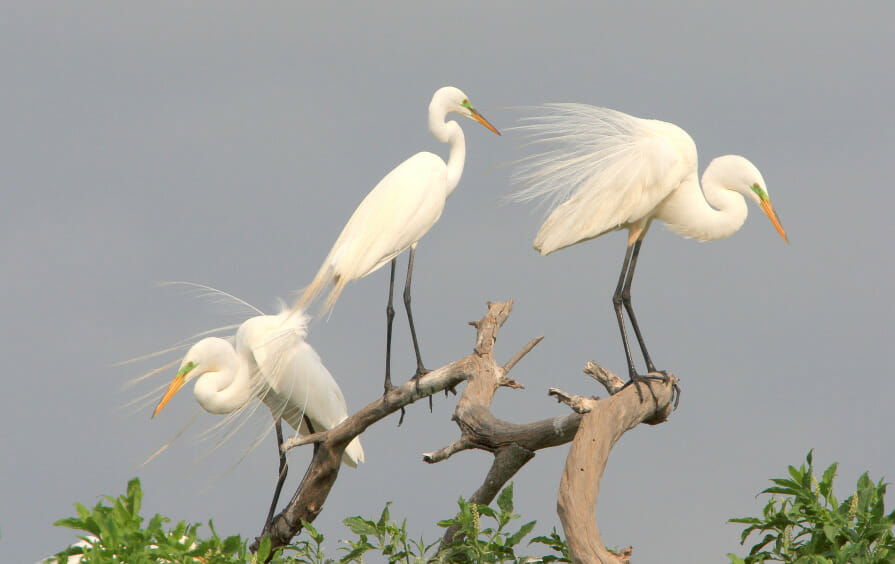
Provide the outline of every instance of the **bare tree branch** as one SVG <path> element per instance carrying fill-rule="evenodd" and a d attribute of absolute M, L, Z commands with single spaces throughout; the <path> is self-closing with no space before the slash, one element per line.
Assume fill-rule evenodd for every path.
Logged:
<path fill-rule="evenodd" d="M 502 369 L 504 374 L 508 374 L 516 364 L 538 344 L 544 339 L 542 335 L 531 340 L 524 346 L 508 361 L 503 365 Z"/>
<path fill-rule="evenodd" d="M 639 385 L 645 388 L 642 401 L 633 385 L 612 391 L 615 376 L 595 363 L 588 363 L 587 373 L 605 384 L 613 395 L 601 400 L 571 396 L 573 404 L 579 404 L 590 410 L 583 417 L 569 453 L 561 480 L 557 503 L 557 509 L 573 561 L 585 563 L 616 564 L 629 561 L 631 548 L 619 554 L 610 553 L 606 548 L 594 518 L 601 480 L 612 447 L 625 432 L 643 422 L 657 423 L 666 420 L 672 411 L 678 379 L 670 375 L 655 375 Z"/>
<path fill-rule="evenodd" d="M 609 394 L 613 395 L 624 387 L 624 382 L 616 375 L 598 364 L 594 361 L 588 361 L 585 366 L 584 373 L 587 374 L 603 385 Z"/>
<path fill-rule="evenodd" d="M 568 405 L 575 413 L 584 414 L 591 411 L 590 405 L 583 400 L 587 399 L 598 399 L 597 397 L 587 398 L 580 396 L 568 394 L 556 388 L 548 388 L 548 395 L 555 397 L 561 403 Z"/>
<path fill-rule="evenodd" d="M 302 529 L 302 521 L 311 522 L 319 514 L 338 475 L 343 451 L 349 442 L 371 425 L 409 404 L 443 390 L 452 390 L 465 379 L 467 384 L 458 400 L 453 417 L 460 430 L 460 438 L 446 447 L 423 455 L 426 463 L 440 462 L 463 450 L 474 449 L 486 450 L 495 456 L 482 485 L 468 498 L 471 503 L 490 504 L 504 486 L 539 450 L 573 441 L 561 482 L 557 508 L 575 562 L 614 563 L 627 562 L 631 553 L 630 547 L 617 555 L 606 550 L 593 517 L 599 492 L 599 483 L 612 447 L 624 432 L 642 422 L 656 424 L 666 420 L 673 408 L 678 379 L 662 374 L 640 384 L 643 401 L 636 390 L 596 363 L 588 362 L 584 371 L 602 385 L 611 395 L 606 399 L 576 396 L 551 388 L 549 393 L 573 408 L 574 413 L 525 424 L 511 423 L 497 418 L 489 411 L 494 394 L 499 387 L 523 388 L 506 374 L 541 341 L 541 336 L 531 340 L 503 365 L 498 365 L 492 354 L 499 331 L 512 310 L 512 301 L 488 303 L 488 312 L 481 320 L 469 323 L 478 330 L 473 353 L 427 374 L 418 383 L 412 381 L 397 387 L 352 415 L 335 428 L 292 440 L 283 445 L 283 450 L 313 443 L 317 448 L 303 480 L 286 508 L 271 521 L 262 534 L 271 536 L 273 547 L 285 545 Z M 442 546 L 454 538 L 458 529 L 449 527 L 442 540 Z"/>

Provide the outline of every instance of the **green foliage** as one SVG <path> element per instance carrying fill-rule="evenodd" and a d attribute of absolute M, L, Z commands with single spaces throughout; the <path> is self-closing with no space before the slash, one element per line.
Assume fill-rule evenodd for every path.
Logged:
<path fill-rule="evenodd" d="M 248 553 L 245 540 L 236 535 L 222 539 L 218 536 L 211 521 L 209 526 L 212 536 L 206 539 L 200 539 L 197 534 L 198 524 L 188 524 L 182 521 L 167 530 L 163 525 L 170 522 L 168 518 L 155 514 L 144 527 L 144 518 L 139 514 L 143 496 L 139 479 L 135 478 L 128 482 L 127 493 L 116 498 L 105 496 L 91 510 L 79 503 L 74 504 L 78 516 L 58 520 L 54 525 L 84 531 L 84 535 L 80 536 L 84 546 L 74 545 L 56 554 L 54 559 L 59 562 L 65 562 L 69 556 L 81 555 L 83 562 L 175 562 L 179 563 L 202 562 L 209 564 L 242 563 L 263 560 L 270 551 L 269 539 L 264 545 L 265 553 L 256 555 L 256 560 Z"/>
<path fill-rule="evenodd" d="M 748 525 L 741 534 L 741 544 L 753 533 L 765 534 L 744 559 L 729 553 L 731 564 L 755 564 L 769 561 L 788 562 L 802 564 L 879 564 L 895 562 L 895 537 L 892 530 L 895 525 L 895 511 L 885 515 L 884 498 L 887 484 L 882 481 L 874 483 L 865 472 L 857 481 L 857 491 L 840 504 L 833 493 L 833 484 L 838 464 L 833 462 L 824 472 L 820 481 L 815 477 L 813 465 L 813 452 L 809 451 L 804 464 L 798 468 L 788 466 L 789 477 L 771 479 L 775 485 L 764 490 L 761 494 L 772 494 L 760 517 L 731 518 L 730 522 Z"/>
<path fill-rule="evenodd" d="M 510 484 L 497 497 L 497 508 L 468 502 L 461 497 L 458 502 L 459 511 L 454 518 L 438 522 L 441 527 L 459 526 L 459 532 L 454 541 L 439 551 L 439 542 L 428 543 L 408 536 L 406 519 L 399 524 L 391 518 L 389 502 L 376 520 L 356 516 L 347 518 L 342 522 L 357 538 L 343 541 L 343 555 L 339 559 L 327 558 L 324 552 L 324 535 L 309 523 L 303 521 L 303 531 L 294 544 L 286 548 L 288 555 L 278 551 L 273 555 L 273 563 L 328 564 L 364 563 L 365 556 L 376 562 L 411 564 L 440 563 L 569 562 L 568 548 L 555 530 L 548 536 L 534 537 L 527 545 L 542 545 L 551 551 L 539 557 L 516 555 L 521 543 L 533 530 L 535 521 L 528 522 L 513 530 L 510 525 L 521 516 L 514 513 L 513 488 Z M 265 561 L 271 551 L 269 539 L 263 539 L 257 554 L 249 554 L 246 541 L 237 535 L 220 539 L 209 520 L 210 539 L 200 538 L 196 531 L 202 525 L 180 522 L 167 529 L 163 526 L 171 520 L 156 514 L 146 524 L 140 513 L 142 494 L 139 479 L 129 481 L 127 493 L 117 498 L 106 496 L 92 509 L 75 503 L 78 516 L 57 521 L 56 525 L 83 531 L 84 546 L 74 545 L 56 555 L 56 561 L 63 562 L 70 556 L 81 555 L 84 562 L 161 562 L 223 564 Z"/>
<path fill-rule="evenodd" d="M 516 561 L 520 559 L 516 554 L 516 547 L 533 529 L 537 522 L 531 521 L 526 523 L 513 532 L 507 529 L 510 522 L 519 518 L 513 511 L 513 485 L 511 484 L 499 493 L 497 500 L 497 511 L 490 506 L 471 503 L 461 497 L 458 501 L 459 511 L 454 518 L 438 522 L 438 526 L 445 527 L 459 526 L 458 536 L 438 554 L 438 562 L 467 562 L 484 563 Z M 567 561 L 553 554 L 540 559 L 544 561 Z M 543 543 L 534 538 L 531 542 L 546 544 L 553 542 L 552 537 L 537 537 L 548 539 L 548 543 Z M 486 524 L 481 523 L 483 515 L 486 519 Z M 488 526 L 487 521 L 493 521 L 493 525 Z"/>
<path fill-rule="evenodd" d="M 437 524 L 445 529 L 456 525 L 459 530 L 453 541 L 439 550 L 439 542 L 428 544 L 422 539 L 411 541 L 406 530 L 406 519 L 399 524 L 390 518 L 388 503 L 377 521 L 356 517 L 349 517 L 342 522 L 357 536 L 356 540 L 345 541 L 348 546 L 347 552 L 338 563 L 364 562 L 363 557 L 369 551 L 388 563 L 416 564 L 421 563 L 465 563 L 534 562 L 569 562 L 567 546 L 555 530 L 548 537 L 536 537 L 528 544 L 544 544 L 554 552 L 540 557 L 524 557 L 516 554 L 516 550 L 525 537 L 531 533 L 535 525 L 534 520 L 524 524 L 514 531 L 509 528 L 510 522 L 521 517 L 513 512 L 513 487 L 511 483 L 497 497 L 497 510 L 489 506 L 470 503 L 461 497 L 458 501 L 459 511 L 453 518 L 441 521 Z"/>
<path fill-rule="evenodd" d="M 379 519 L 375 521 L 357 516 L 345 518 L 342 523 L 357 536 L 357 539 L 343 541 L 348 545 L 347 552 L 339 561 L 340 563 L 363 562 L 363 555 L 371 551 L 380 555 L 390 563 L 423 563 L 428 562 L 427 553 L 433 550 L 437 543 L 427 544 L 421 538 L 417 540 L 410 539 L 406 529 L 406 518 L 399 524 L 391 519 L 389 510 L 390 502 L 388 502 L 381 513 Z"/>

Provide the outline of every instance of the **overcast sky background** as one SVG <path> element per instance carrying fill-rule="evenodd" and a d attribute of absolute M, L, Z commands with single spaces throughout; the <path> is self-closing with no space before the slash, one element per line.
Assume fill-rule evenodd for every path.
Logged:
<path fill-rule="evenodd" d="M 241 321 L 246 314 L 156 282 L 182 280 L 211 284 L 270 312 L 308 283 L 355 206 L 386 172 L 418 150 L 447 154 L 426 129 L 426 109 L 433 91 L 446 84 L 459 86 L 498 129 L 512 127 L 518 116 L 506 106 L 566 101 L 591 103 L 677 123 L 694 136 L 704 167 L 713 156 L 738 152 L 759 166 L 792 243 L 786 246 L 755 205 L 742 231 L 725 241 L 699 245 L 654 226 L 641 257 L 633 296 L 654 360 L 681 378 L 683 400 L 669 423 L 628 432 L 612 453 L 601 491 L 599 523 L 609 546 L 633 545 L 636 562 L 718 563 L 738 547 L 739 526 L 724 523 L 729 517 L 756 514 L 765 501 L 754 496 L 813 447 L 820 465 L 841 461 L 839 493 L 847 495 L 861 471 L 893 480 L 891 342 L 893 326 L 892 189 L 895 11 L 890 4 L 677 2 L 668 6 L 456 1 L 449 3 L 239 3 L 151 2 L 5 3 L 0 10 L 0 158 L 2 162 L 0 348 L 6 367 L 0 417 L 0 561 L 31 562 L 76 540 L 73 532 L 50 525 L 103 494 L 119 495 L 133 475 L 143 479 L 146 513 L 193 521 L 214 520 L 219 533 L 253 536 L 261 529 L 276 471 L 272 437 L 231 470 L 265 418 L 207 458 L 195 435 L 220 419 L 203 412 L 187 434 L 145 468 L 140 462 L 177 433 L 199 409 L 190 392 L 180 394 L 159 418 L 115 409 L 149 388 L 122 390 L 123 383 L 157 365 L 115 366 L 116 362 L 166 347 L 203 329 Z M 413 300 L 425 363 L 433 369 L 470 352 L 475 332 L 465 323 L 484 314 L 486 300 L 517 300 L 496 350 L 503 360 L 537 334 L 546 339 L 513 373 L 528 389 L 498 392 L 495 414 L 519 423 L 566 413 L 544 393 L 551 386 L 585 394 L 603 393 L 580 370 L 592 358 L 623 374 L 624 359 L 610 301 L 624 249 L 624 235 L 613 234 L 544 258 L 530 248 L 543 210 L 502 202 L 510 189 L 507 163 L 523 154 L 518 134 L 495 135 L 464 119 L 469 154 L 462 182 L 418 252 Z M 332 555 L 346 531 L 339 522 L 348 515 L 374 515 L 391 499 L 393 516 L 408 516 L 413 533 L 437 539 L 435 521 L 453 514 L 456 498 L 476 490 L 492 457 L 478 451 L 430 467 L 419 454 L 445 446 L 458 435 L 450 419 L 454 399 L 436 398 L 434 414 L 416 404 L 400 429 L 394 416 L 362 435 L 368 462 L 358 470 L 344 469 L 318 521 Z M 352 409 L 381 393 L 387 268 L 348 287 L 329 320 L 314 321 L 310 340 L 341 385 Z M 568 448 L 540 452 L 515 478 L 517 509 L 543 532 L 558 524 L 554 498 Z M 409 377 L 415 365 L 402 307 L 398 309 L 395 372 Z M 288 499 L 310 458 L 308 449 L 292 453 Z M 158 386 L 173 377 L 173 369 L 152 380 Z"/>

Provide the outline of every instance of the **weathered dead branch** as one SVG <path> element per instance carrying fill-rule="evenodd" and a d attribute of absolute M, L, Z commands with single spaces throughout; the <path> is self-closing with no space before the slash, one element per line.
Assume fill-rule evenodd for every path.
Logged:
<path fill-rule="evenodd" d="M 660 375 L 641 384 L 642 400 L 633 386 L 626 387 L 620 378 L 593 362 L 588 362 L 584 371 L 608 391 L 610 398 L 582 397 L 551 388 L 549 393 L 572 408 L 573 413 L 526 424 L 511 423 L 497 418 L 489 410 L 494 395 L 499 387 L 523 388 L 507 374 L 542 338 L 532 339 L 503 365 L 495 363 L 493 352 L 498 333 L 512 310 L 512 300 L 488 304 L 488 312 L 481 320 L 469 323 L 477 329 L 474 353 L 427 374 L 417 384 L 412 381 L 392 389 L 383 397 L 367 405 L 333 429 L 288 441 L 283 446 L 284 451 L 301 445 L 316 444 L 315 452 L 304 478 L 286 508 L 272 519 L 261 535 L 271 537 L 273 547 L 285 545 L 302 529 L 302 521 L 312 522 L 320 512 L 338 475 L 342 454 L 348 443 L 368 427 L 409 404 L 443 390 L 452 390 L 465 379 L 467 384 L 458 401 L 452 418 L 460 429 L 460 438 L 446 447 L 423 455 L 423 461 L 437 463 L 467 449 L 487 450 L 495 456 L 485 480 L 469 499 L 473 503 L 490 504 L 506 483 L 541 449 L 572 442 L 560 486 L 557 508 L 574 562 L 611 563 L 627 562 L 631 553 L 630 547 L 617 555 L 606 550 L 594 517 L 601 479 L 611 448 L 623 433 L 642 422 L 656 424 L 665 421 L 673 409 L 677 380 L 674 376 Z M 458 529 L 449 527 L 441 541 L 445 544 L 455 537 Z"/>
<path fill-rule="evenodd" d="M 622 435 L 642 422 L 656 424 L 666 420 L 672 411 L 677 385 L 676 377 L 656 374 L 656 378 L 642 382 L 643 401 L 634 386 L 623 387 L 618 376 L 590 361 L 584 371 L 603 384 L 611 396 L 601 400 L 570 395 L 557 390 L 556 394 L 577 411 L 586 409 L 568 455 L 558 494 L 557 509 L 573 561 L 584 563 L 615 564 L 628 562 L 632 551 L 630 547 L 618 554 L 610 553 L 605 547 L 595 517 L 600 481 L 612 448 Z"/>
<path fill-rule="evenodd" d="M 497 418 L 489 411 L 494 394 L 500 386 L 522 389 L 522 385 L 507 376 L 510 370 L 539 343 L 542 337 L 534 338 L 502 366 L 496 363 L 493 354 L 498 329 L 502 326 L 512 309 L 512 301 L 489 305 L 488 319 L 493 330 L 479 333 L 475 353 L 475 367 L 468 376 L 467 384 L 457 404 L 453 418 L 460 429 L 461 437 L 449 446 L 423 455 L 423 460 L 430 463 L 440 462 L 463 450 L 478 449 L 493 453 L 494 459 L 483 484 L 469 497 L 468 501 L 479 504 L 490 504 L 505 484 L 535 455 L 535 451 L 570 442 L 576 433 L 581 416 L 574 414 L 523 424 L 515 424 Z M 450 527 L 444 533 L 442 544 L 449 542 L 457 535 L 458 527 Z M 472 324 L 481 329 L 481 321 Z"/>

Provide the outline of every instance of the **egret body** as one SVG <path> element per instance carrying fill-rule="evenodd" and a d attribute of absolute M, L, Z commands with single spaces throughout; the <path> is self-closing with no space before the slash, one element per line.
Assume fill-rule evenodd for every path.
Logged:
<path fill-rule="evenodd" d="M 536 116 L 525 118 L 519 129 L 529 134 L 533 145 L 550 148 L 522 159 L 513 179 L 525 186 L 513 195 L 518 201 L 546 197 L 555 205 L 535 236 L 534 249 L 545 255 L 616 230 L 627 229 L 628 233 L 626 254 L 613 298 L 613 302 L 625 350 L 631 381 L 639 379 L 630 350 L 622 310 L 627 311 L 649 373 L 656 371 L 645 344 L 631 305 L 630 289 L 642 241 L 652 221 L 657 218 L 681 236 L 703 241 L 725 238 L 739 230 L 747 216 L 747 199 L 761 206 L 784 241 L 788 239 L 772 205 L 764 179 L 758 169 L 743 156 L 727 155 L 714 159 L 703 172 L 701 189 L 697 173 L 697 153 L 694 141 L 683 129 L 671 123 L 639 118 L 610 109 L 581 104 L 545 104 Z"/>
<path fill-rule="evenodd" d="M 499 136 L 499 131 L 477 112 L 465 94 L 457 88 L 448 86 L 436 91 L 429 106 L 429 128 L 436 139 L 449 145 L 449 157 L 447 163 L 439 156 L 429 152 L 420 152 L 407 159 L 386 175 L 366 196 L 349 219 L 313 280 L 296 302 L 296 309 L 305 309 L 327 286 L 331 286 L 322 311 L 331 309 L 348 283 L 368 275 L 390 262 L 391 266 L 387 318 L 387 340 L 385 390 L 392 388 L 390 374 L 390 352 L 392 323 L 394 312 L 392 305 L 396 257 L 406 249 L 410 249 L 403 299 L 407 313 L 417 362 L 417 377 L 427 372 L 423 365 L 412 316 L 410 291 L 415 250 L 418 242 L 440 218 L 447 198 L 458 185 L 464 168 L 466 149 L 463 130 L 456 121 L 444 121 L 449 113 L 455 113 L 477 121 Z"/>
<path fill-rule="evenodd" d="M 186 383 L 195 380 L 194 395 L 200 406 L 211 414 L 228 414 L 245 408 L 255 399 L 260 399 L 270 410 L 275 420 L 285 419 L 299 434 L 304 435 L 333 428 L 348 417 L 347 405 L 340 388 L 315 351 L 305 340 L 308 318 L 300 312 L 285 311 L 277 315 L 259 315 L 246 320 L 237 331 L 234 346 L 230 341 L 215 337 L 205 338 L 193 345 L 184 357 L 180 368 L 153 413 L 154 418 Z M 364 461 L 364 452 L 357 436 L 347 446 L 342 457 L 343 464 L 355 467 Z M 286 473 L 285 459 L 278 446 L 282 443 L 282 432 L 277 424 L 278 453 L 280 458 L 280 476 L 271 509 L 271 515 Z"/>

